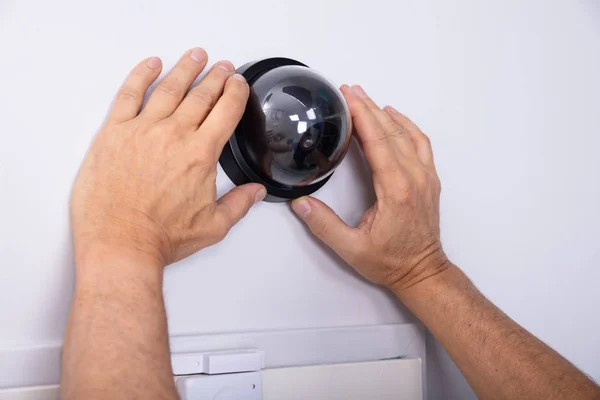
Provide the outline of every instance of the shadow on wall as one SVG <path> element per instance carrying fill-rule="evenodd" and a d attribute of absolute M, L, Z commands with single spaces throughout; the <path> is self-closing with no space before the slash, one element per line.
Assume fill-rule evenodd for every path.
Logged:
<path fill-rule="evenodd" d="M 443 347 L 433 336 L 429 331 L 426 335 L 426 368 L 428 392 L 428 400 L 477 400 L 477 397 L 458 368 Z"/>
<path fill-rule="evenodd" d="M 592 21 L 592 26 L 596 28 L 596 29 L 600 31 L 600 3 L 596 0 L 583 0 L 585 12 L 584 15 Z"/>

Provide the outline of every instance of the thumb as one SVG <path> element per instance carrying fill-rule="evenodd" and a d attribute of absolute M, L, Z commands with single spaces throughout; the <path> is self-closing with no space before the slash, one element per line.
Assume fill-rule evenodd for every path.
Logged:
<path fill-rule="evenodd" d="M 307 225 L 314 235 L 330 247 L 340 256 L 346 260 L 349 258 L 351 250 L 356 242 L 356 231 L 347 225 L 331 208 L 321 201 L 311 197 L 305 196 L 292 201 L 291 206 L 293 210 Z"/>
<path fill-rule="evenodd" d="M 253 205 L 264 199 L 267 193 L 263 185 L 254 183 L 250 183 L 236 187 L 225 194 L 218 200 L 216 205 L 215 216 L 228 230 L 245 216 Z"/>

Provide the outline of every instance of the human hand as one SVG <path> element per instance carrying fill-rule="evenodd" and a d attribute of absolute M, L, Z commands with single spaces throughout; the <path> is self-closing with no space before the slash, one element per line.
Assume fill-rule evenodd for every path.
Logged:
<path fill-rule="evenodd" d="M 303 197 L 292 201 L 292 208 L 307 224 L 311 231 L 368 280 L 395 290 L 403 290 L 447 268 L 450 264 L 441 247 L 439 228 L 439 207 L 440 183 L 434 166 L 432 150 L 428 137 L 407 118 L 390 107 L 380 109 L 359 86 L 343 86 L 341 89 L 348 102 L 360 144 L 372 169 L 376 202 L 365 214 L 356 228 L 349 227 L 325 204 L 313 197 Z"/>
<path fill-rule="evenodd" d="M 233 65 L 227 61 L 218 62 L 202 81 L 188 93 L 188 89 L 207 64 L 207 56 L 203 49 L 194 49 L 187 52 L 154 91 L 140 113 L 144 95 L 161 70 L 161 61 L 157 58 L 146 59 L 135 67 L 121 88 L 106 123 L 97 136 L 84 160 L 73 188 L 71 203 L 71 216 L 76 260 L 80 260 L 97 247 L 141 255 L 157 265 L 165 266 L 223 239 L 231 227 L 241 219 L 254 204 L 265 197 L 266 191 L 261 184 L 249 184 L 237 187 L 217 200 L 216 193 L 216 164 L 223 148 L 243 114 L 249 93 L 249 87 L 242 76 L 235 74 Z"/>

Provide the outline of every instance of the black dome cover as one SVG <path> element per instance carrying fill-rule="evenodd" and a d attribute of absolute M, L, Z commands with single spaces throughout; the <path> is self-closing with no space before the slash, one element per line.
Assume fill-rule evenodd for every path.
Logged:
<path fill-rule="evenodd" d="M 252 182 L 264 184 L 268 191 L 267 201 L 284 201 L 312 193 L 325 184 L 346 153 L 351 138 L 351 126 L 348 108 L 340 91 L 325 78 L 297 61 L 281 58 L 273 58 L 246 65 L 237 70 L 244 75 L 251 89 L 247 107 L 238 127 L 225 147 L 220 160 L 223 169 L 236 185 Z"/>

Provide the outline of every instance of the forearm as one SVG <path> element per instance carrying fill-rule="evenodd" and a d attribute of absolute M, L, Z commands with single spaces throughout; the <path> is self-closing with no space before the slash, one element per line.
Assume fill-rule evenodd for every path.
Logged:
<path fill-rule="evenodd" d="M 166 318 L 162 293 L 162 267 L 136 256 L 122 255 L 117 256 L 108 252 L 97 252 L 78 262 L 75 290 L 65 342 L 62 367 L 61 396 L 64 400 L 85 398 L 104 399 L 120 399 L 143 398 L 170 399 L 177 398 L 170 363 Z"/>
<path fill-rule="evenodd" d="M 600 398 L 600 389 L 581 372 L 556 352 L 528 332 L 512 320 L 483 296 L 457 267 L 452 267 L 407 289 L 394 291 L 397 296 L 428 328 L 447 350 L 479 397 L 483 399 L 524 399 L 528 398 L 543 399 L 561 399 L 570 398 L 585 399 Z"/>

